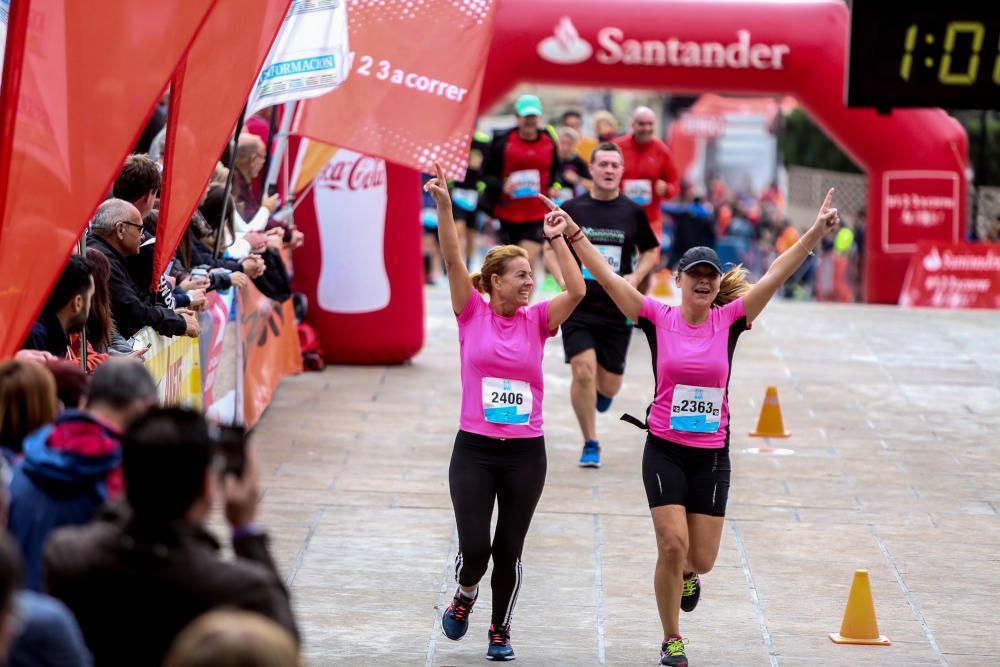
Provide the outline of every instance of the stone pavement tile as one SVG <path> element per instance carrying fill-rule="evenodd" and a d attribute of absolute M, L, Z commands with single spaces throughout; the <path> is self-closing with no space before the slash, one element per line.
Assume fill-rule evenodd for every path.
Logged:
<path fill-rule="evenodd" d="M 705 594 L 697 612 L 681 617 L 697 665 L 766 665 L 769 661 L 760 615 L 771 634 L 777 665 L 873 664 L 941 664 L 925 634 L 935 637 L 950 664 L 991 664 L 1000 653 L 984 619 L 998 615 L 989 585 L 1000 573 L 993 548 L 1000 533 L 1000 465 L 996 456 L 1000 357 L 988 342 L 1000 325 L 1000 314 L 775 303 L 740 342 L 731 382 L 733 489 L 717 567 L 705 577 Z M 442 638 L 436 626 L 440 601 L 449 598 L 455 538 L 446 478 L 460 395 L 454 319 L 448 311 L 446 290 L 428 290 L 428 344 L 412 364 L 389 368 L 341 367 L 286 379 L 254 434 L 265 490 L 262 520 L 273 527 L 278 562 L 285 575 L 294 574 L 293 592 L 306 635 L 306 656 L 315 665 L 422 665 L 461 665 L 482 664 L 490 593 L 484 590 L 469 639 L 455 644 Z M 519 664 L 563 664 L 638 665 L 655 663 L 660 633 L 651 581 L 657 551 L 639 474 L 644 434 L 606 414 L 598 418 L 605 464 L 599 471 L 577 469 L 580 435 L 568 401 L 569 377 L 557 338 L 546 345 L 546 417 L 549 480 L 525 548 L 525 581 L 514 622 Z M 894 639 L 893 647 L 837 647 L 825 635 L 839 626 L 855 567 L 870 568 L 880 628 Z M 623 389 L 612 410 L 642 414 L 653 390 L 646 342 L 636 336 Z M 791 439 L 749 438 L 767 385 L 777 385 Z M 749 447 L 783 447 L 796 452 L 788 457 L 748 455 Z M 750 567 L 760 606 L 755 606 L 741 556 Z M 396 601 L 390 610 L 376 604 L 389 594 Z M 939 591 L 944 571 L 954 593 Z"/>

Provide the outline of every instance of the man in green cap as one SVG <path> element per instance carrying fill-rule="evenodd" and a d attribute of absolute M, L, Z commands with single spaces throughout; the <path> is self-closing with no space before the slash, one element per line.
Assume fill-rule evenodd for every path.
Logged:
<path fill-rule="evenodd" d="M 543 107 L 536 95 L 521 95 L 514 105 L 518 126 L 509 130 L 497 132 L 494 136 L 486 156 L 483 179 L 486 185 L 486 201 L 483 208 L 500 221 L 500 243 L 518 245 L 527 251 L 533 266 L 537 265 L 543 242 L 543 220 L 547 210 L 537 194 L 549 194 L 559 166 L 558 141 L 541 123 Z"/>

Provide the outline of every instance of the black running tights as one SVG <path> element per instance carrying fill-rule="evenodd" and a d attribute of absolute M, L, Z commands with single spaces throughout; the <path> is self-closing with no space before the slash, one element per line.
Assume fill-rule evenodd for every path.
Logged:
<path fill-rule="evenodd" d="M 449 470 L 450 491 L 458 527 L 459 551 L 456 561 L 456 580 L 466 588 L 477 585 L 485 573 L 492 555 L 492 624 L 497 627 L 509 624 L 520 588 L 522 577 L 521 555 L 524 542 L 535 508 L 542 492 L 546 471 L 544 437 L 502 440 L 459 431 L 456 438 Z M 498 517 L 496 530 L 491 543 L 490 528 L 495 499 L 498 505 Z"/>

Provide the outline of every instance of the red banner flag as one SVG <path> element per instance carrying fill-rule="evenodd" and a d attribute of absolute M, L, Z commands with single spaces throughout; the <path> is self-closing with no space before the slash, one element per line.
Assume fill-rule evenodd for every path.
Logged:
<path fill-rule="evenodd" d="M 496 0 L 417 3 L 407 0 L 387 0 L 377 3 L 364 0 L 351 0 L 348 6 L 349 39 L 353 64 L 350 76 L 340 88 L 324 96 L 303 102 L 293 132 L 325 143 L 337 145 L 425 171 L 433 171 L 433 162 L 439 161 L 451 178 L 464 177 L 495 13 Z"/>
<path fill-rule="evenodd" d="M 901 306 L 952 308 L 975 308 L 1000 309 L 1000 243 L 942 243 L 931 241 L 921 241 L 911 259 L 899 301 Z"/>
<path fill-rule="evenodd" d="M 228 141 L 287 10 L 291 0 L 216 0 L 215 5 L 184 60 L 178 67 L 172 87 L 164 163 L 164 185 L 161 196 L 154 257 L 154 285 L 177 247 L 192 214 L 201 201 L 216 164 Z"/>
<path fill-rule="evenodd" d="M 137 139 L 179 61 L 215 0 L 103 0 L 99 2 L 67 2 L 63 0 L 18 0 L 12 4 L 0 112 L 0 207 L 0 276 L 0 358 L 7 357 L 19 347 L 89 219 L 115 179 L 122 162 Z"/>

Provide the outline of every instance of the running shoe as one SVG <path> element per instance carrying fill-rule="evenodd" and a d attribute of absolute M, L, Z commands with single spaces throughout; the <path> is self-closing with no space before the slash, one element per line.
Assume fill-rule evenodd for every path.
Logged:
<path fill-rule="evenodd" d="M 680 635 L 671 635 L 662 642 L 661 649 L 661 654 L 660 665 L 674 667 L 688 667 L 688 661 L 685 652 L 685 642 Z"/>
<path fill-rule="evenodd" d="M 486 656 L 488 660 L 497 661 L 506 661 L 515 659 L 514 652 L 510 644 L 510 629 L 509 625 L 497 627 L 491 624 L 488 632 L 489 642 L 488 651 Z"/>
<path fill-rule="evenodd" d="M 463 596 L 457 591 L 451 603 L 442 616 L 442 631 L 449 639 L 458 640 L 462 638 L 467 632 L 469 625 L 468 616 L 472 611 L 475 599 L 469 600 Z"/>
<path fill-rule="evenodd" d="M 599 468 L 601 464 L 600 461 L 600 447 L 597 441 L 586 441 L 583 447 L 582 455 L 579 460 L 579 466 L 584 467 Z"/>
<path fill-rule="evenodd" d="M 700 598 L 701 589 L 699 576 L 695 573 L 691 573 L 690 577 L 684 577 L 682 595 L 680 605 L 681 609 L 686 612 L 690 612 L 694 610 L 697 605 Z"/>
<path fill-rule="evenodd" d="M 605 396 L 598 392 L 597 391 L 596 398 L 596 410 L 601 413 L 604 413 L 608 411 L 613 401 L 613 397 Z"/>

